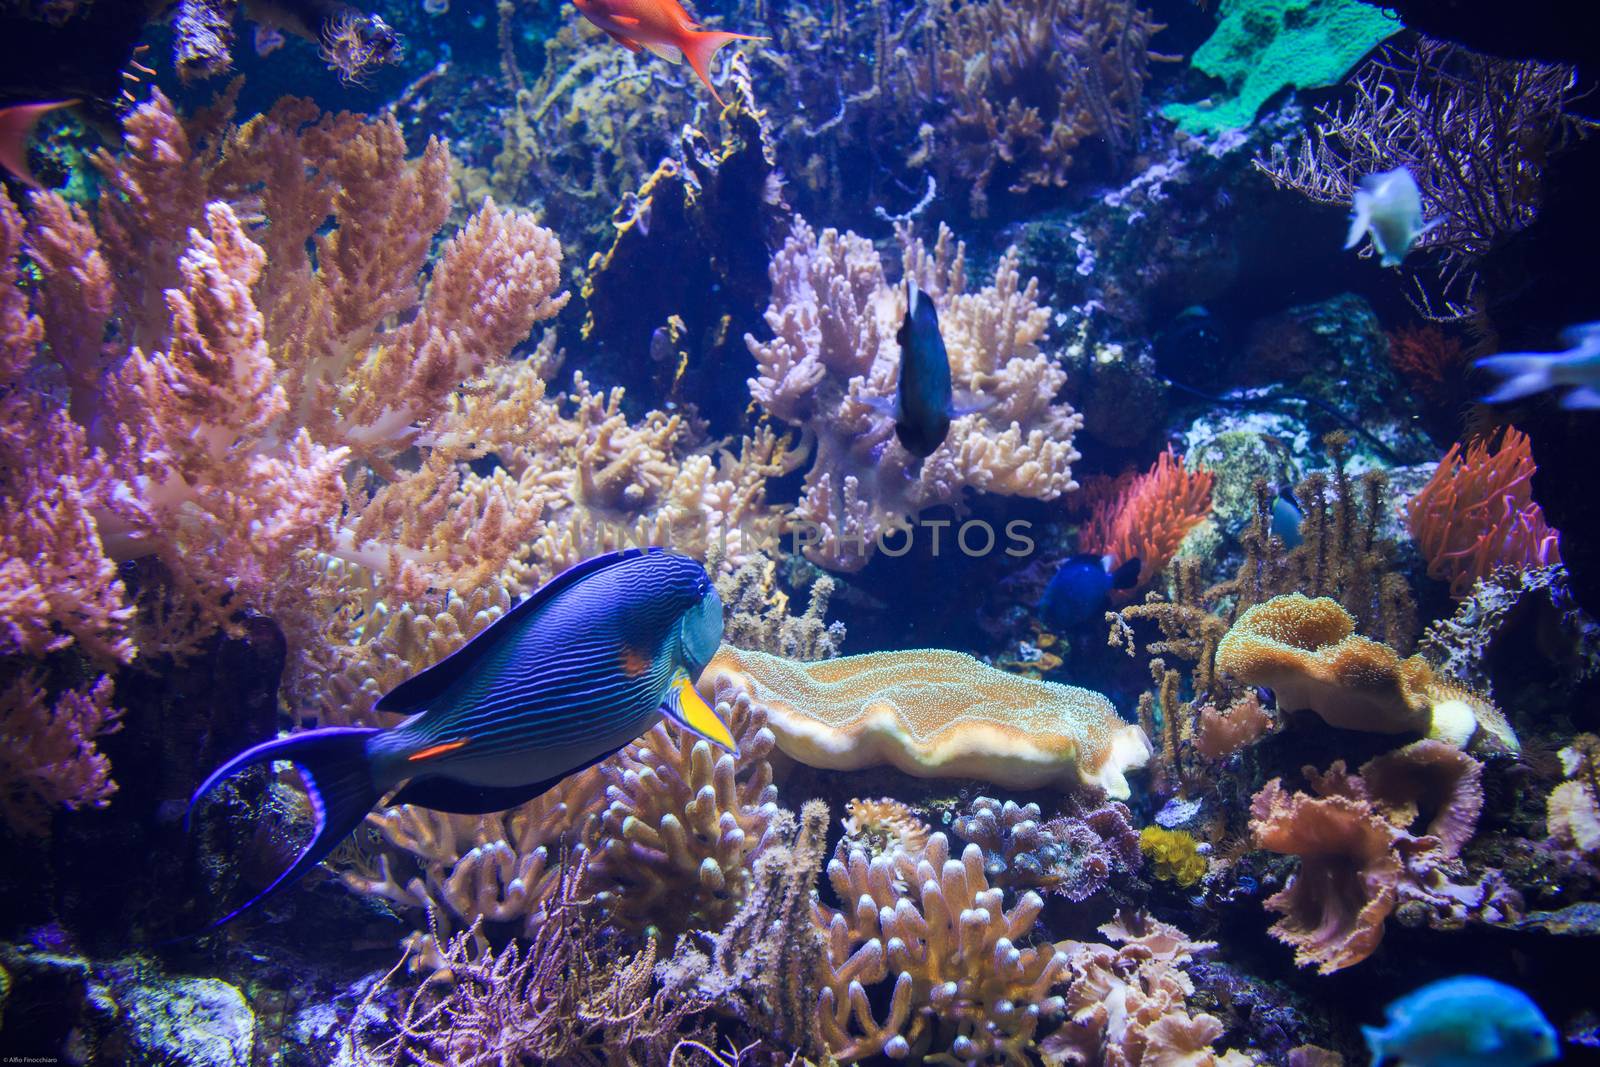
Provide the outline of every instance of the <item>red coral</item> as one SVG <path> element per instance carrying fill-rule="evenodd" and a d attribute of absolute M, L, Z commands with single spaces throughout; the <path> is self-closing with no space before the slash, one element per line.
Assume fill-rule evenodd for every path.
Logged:
<path fill-rule="evenodd" d="M 1389 334 L 1391 363 L 1410 383 L 1431 400 L 1444 396 L 1446 382 L 1456 377 L 1464 361 L 1465 352 L 1459 340 L 1446 334 L 1436 326 L 1426 325 L 1419 327 L 1403 327 Z"/>
<path fill-rule="evenodd" d="M 1205 468 L 1187 469 L 1169 448 L 1146 473 L 1133 478 L 1120 493 L 1105 496 L 1095 502 L 1090 518 L 1081 531 L 1079 542 L 1083 550 L 1110 554 L 1120 563 L 1138 557 L 1143 563 L 1136 592 L 1150 585 L 1175 554 L 1187 533 L 1210 514 L 1214 474 Z"/>
<path fill-rule="evenodd" d="M 1478 579 L 1505 565 L 1532 567 L 1561 562 L 1556 532 L 1545 523 L 1540 506 L 1531 499 L 1530 480 L 1536 468 L 1527 436 L 1509 427 L 1496 448 L 1489 440 L 1476 442 L 1463 451 L 1458 442 L 1440 462 L 1432 478 L 1407 506 L 1408 526 L 1427 564 L 1428 576 L 1450 582 L 1452 596 L 1463 598 Z"/>

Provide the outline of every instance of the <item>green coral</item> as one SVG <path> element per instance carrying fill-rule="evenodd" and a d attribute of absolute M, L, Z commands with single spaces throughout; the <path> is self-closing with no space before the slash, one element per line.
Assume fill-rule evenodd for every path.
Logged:
<path fill-rule="evenodd" d="M 1188 832 L 1170 830 L 1157 826 L 1147 826 L 1140 831 L 1140 849 L 1148 861 L 1155 877 L 1184 888 L 1195 885 L 1206 873 L 1208 866 L 1206 859 L 1199 852 L 1199 842 Z"/>
<path fill-rule="evenodd" d="M 1191 66 L 1224 82 L 1225 90 L 1195 104 L 1172 104 L 1163 113 L 1189 133 L 1210 133 L 1246 128 L 1266 101 L 1285 87 L 1310 88 L 1335 85 L 1361 58 L 1403 26 L 1381 9 L 1357 0 L 1225 0 L 1219 9 L 1220 23 L 1211 37 L 1194 53 Z"/>

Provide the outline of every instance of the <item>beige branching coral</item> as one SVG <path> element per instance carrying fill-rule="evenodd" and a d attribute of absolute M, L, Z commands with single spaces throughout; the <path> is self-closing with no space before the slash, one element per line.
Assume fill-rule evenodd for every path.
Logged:
<path fill-rule="evenodd" d="M 553 896 L 561 885 L 561 851 L 585 840 L 589 821 L 598 814 L 604 782 L 594 769 L 570 777 L 535 800 L 505 812 L 483 816 L 450 814 L 412 806 L 397 806 L 372 813 L 367 822 L 381 834 L 381 842 L 342 875 L 345 884 L 359 893 L 382 898 L 420 920 L 421 929 L 406 940 L 413 968 L 432 971 L 444 966 L 444 941 L 461 932 L 481 952 L 515 937 L 531 941 L 548 918 Z M 582 856 L 567 863 L 583 865 Z"/>
<path fill-rule="evenodd" d="M 725 606 L 724 640 L 735 647 L 758 650 L 793 659 L 809 661 L 836 657 L 846 631 L 842 622 L 826 622 L 827 606 L 836 586 L 833 577 L 820 573 L 812 584 L 806 610 L 798 616 L 788 613 L 789 596 L 776 585 L 776 562 L 757 556 L 717 580 L 717 590 Z"/>
<path fill-rule="evenodd" d="M 54 809 L 104 808 L 117 787 L 110 777 L 110 761 L 94 747 L 97 737 L 120 730 L 120 711 L 110 705 L 112 686 L 109 676 L 102 676 L 92 685 L 64 691 L 51 701 L 34 675 L 25 674 L 0 691 L 0 818 L 9 830 L 43 837 Z"/>
<path fill-rule="evenodd" d="M 597 889 L 596 901 L 615 925 L 633 929 L 654 928 L 669 938 L 686 929 L 717 929 L 732 915 L 750 887 L 754 865 L 771 840 L 771 823 L 778 809 L 768 756 L 774 746 L 765 708 L 740 687 L 725 679 L 717 681 L 715 700 L 718 716 L 727 722 L 739 746 L 739 755 L 714 750 L 709 743 L 677 727 L 661 724 L 599 766 L 607 802 L 601 821 L 600 838 L 591 866 Z"/>
<path fill-rule="evenodd" d="M 1049 500 L 1076 488 L 1070 465 L 1079 458 L 1071 443 L 1082 418 L 1055 398 L 1066 377 L 1055 358 L 1041 350 L 1051 311 L 1037 302 L 1037 282 L 1022 283 L 1014 250 L 1002 257 L 992 284 L 972 293 L 967 290 L 964 250 L 943 227 L 932 250 L 900 231 L 905 272 L 937 301 L 955 388 L 992 401 L 988 410 L 956 417 L 942 446 L 920 463 L 895 440 L 892 419 L 880 410 L 895 394 L 899 357 L 895 334 L 906 309 L 903 288 L 890 286 L 872 242 L 851 233 L 815 232 L 802 221 L 771 261 L 772 302 L 765 315 L 772 339 L 746 338 L 759 372 L 750 382 L 752 397 L 770 416 L 800 426 L 816 444 L 816 455 L 794 514 L 816 538 L 805 550 L 811 559 L 837 570 L 859 570 L 884 538 L 907 536 L 905 529 L 925 507 L 961 504 L 968 490 Z"/>
<path fill-rule="evenodd" d="M 1031 890 L 1009 909 L 1004 907 L 1001 890 L 988 887 L 981 849 L 970 844 L 959 858 L 951 858 L 946 836 L 934 833 L 923 852 L 882 855 L 870 860 L 860 850 L 828 864 L 828 877 L 842 906 L 838 911 L 819 905 L 817 919 L 826 932 L 827 952 L 819 1006 L 823 1036 L 834 1055 L 847 1062 L 882 1053 L 896 1059 L 941 1054 L 955 1062 L 986 1061 L 1023 1064 L 1041 1026 L 1062 1015 L 1065 1001 L 1051 990 L 1066 978 L 1070 954 L 1049 945 L 1024 947 L 1044 904 Z M 893 991 L 879 1017 L 869 997 L 869 989 L 885 985 Z"/>

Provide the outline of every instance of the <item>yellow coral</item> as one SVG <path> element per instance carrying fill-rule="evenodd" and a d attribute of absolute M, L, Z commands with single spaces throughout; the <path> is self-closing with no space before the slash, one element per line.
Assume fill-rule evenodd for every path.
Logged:
<path fill-rule="evenodd" d="M 973 777 L 1014 788 L 1092 786 L 1120 799 L 1130 795 L 1125 772 L 1144 765 L 1151 749 L 1142 729 L 1121 719 L 1107 697 L 1090 690 L 1020 678 L 988 666 L 964 654 L 942 650 L 883 652 L 803 663 L 724 645 L 701 678 L 702 691 L 723 677 L 733 677 L 769 708 L 769 723 L 783 753 L 810 766 L 844 770 L 889 764 L 918 777 Z"/>
<path fill-rule="evenodd" d="M 1207 860 L 1200 854 L 1198 841 L 1188 832 L 1170 830 L 1157 826 L 1147 826 L 1140 831 L 1140 848 L 1149 862 L 1156 877 L 1186 888 L 1199 882 L 1208 869 Z"/>

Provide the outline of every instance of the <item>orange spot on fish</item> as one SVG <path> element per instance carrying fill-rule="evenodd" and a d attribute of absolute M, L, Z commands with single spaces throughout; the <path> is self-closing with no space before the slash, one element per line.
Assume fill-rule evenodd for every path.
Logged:
<path fill-rule="evenodd" d="M 767 40 L 763 37 L 728 32 L 702 30 L 676 0 L 573 0 L 584 17 L 626 47 L 636 51 L 642 47 L 675 62 L 680 52 L 721 107 L 723 103 L 709 79 L 708 69 L 711 59 L 722 46 L 734 40 Z"/>
<path fill-rule="evenodd" d="M 620 659 L 623 672 L 630 677 L 637 677 L 647 672 L 650 668 L 652 659 L 640 650 L 625 646 L 622 651 Z"/>
<path fill-rule="evenodd" d="M 461 738 L 430 746 L 407 757 L 409 762 L 422 762 L 460 749 L 469 743 L 470 738 Z"/>

